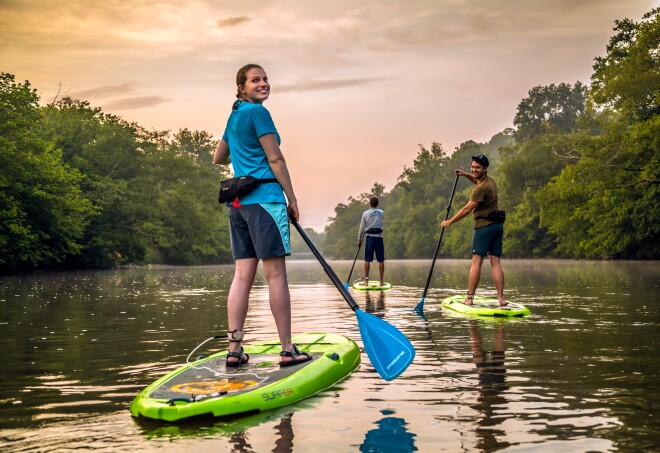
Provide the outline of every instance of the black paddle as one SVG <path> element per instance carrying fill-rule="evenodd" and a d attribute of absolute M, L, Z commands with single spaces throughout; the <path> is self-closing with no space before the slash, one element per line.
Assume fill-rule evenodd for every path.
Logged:
<path fill-rule="evenodd" d="M 355 258 L 354 260 L 345 285 L 345 289 L 348 289 L 351 276 L 358 257 L 364 235 L 362 235 L 360 239 L 358 244 L 358 248 L 356 252 Z"/>
<path fill-rule="evenodd" d="M 415 308 L 415 310 L 419 312 L 423 312 L 423 307 L 426 295 L 429 287 L 433 272 L 434 266 L 441 243 L 443 236 L 445 228 L 441 228 L 440 236 L 437 244 L 429 273 L 421 300 Z M 455 180 L 452 190 L 450 198 L 447 206 L 445 215 L 444 220 L 448 219 L 451 206 L 454 195 L 457 185 L 458 180 L 460 176 L 457 173 Z"/>
<path fill-rule="evenodd" d="M 356 314 L 359 328 L 365 350 L 372 364 L 381 377 L 387 381 L 392 380 L 400 375 L 412 361 L 415 355 L 415 349 L 405 335 L 389 323 L 377 317 L 364 312 L 360 309 L 331 267 L 327 263 L 318 250 L 294 217 L 290 215 L 290 220 L 319 262 L 330 279 Z"/>

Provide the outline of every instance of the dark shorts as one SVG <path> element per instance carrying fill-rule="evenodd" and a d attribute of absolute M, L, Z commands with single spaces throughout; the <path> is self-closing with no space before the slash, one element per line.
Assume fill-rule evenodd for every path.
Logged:
<path fill-rule="evenodd" d="M 281 203 L 246 204 L 238 208 L 228 205 L 230 224 L 230 232 L 232 253 L 235 260 L 249 258 L 264 259 L 290 255 L 290 239 L 288 218 L 286 205 Z"/>
<path fill-rule="evenodd" d="M 488 254 L 492 256 L 500 257 L 502 253 L 503 227 L 503 223 L 492 223 L 490 224 L 473 230 L 472 249 L 472 254 L 484 257 Z"/>
<path fill-rule="evenodd" d="M 374 253 L 376 254 L 376 258 L 378 262 L 384 262 L 385 258 L 384 249 L 384 244 L 383 237 L 378 237 L 366 235 L 365 252 L 365 261 L 372 262 L 373 260 Z"/>

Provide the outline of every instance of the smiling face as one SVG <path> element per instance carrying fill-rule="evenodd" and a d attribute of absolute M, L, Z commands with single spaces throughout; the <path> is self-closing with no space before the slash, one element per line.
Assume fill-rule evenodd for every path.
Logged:
<path fill-rule="evenodd" d="M 246 74 L 246 79 L 244 84 L 238 86 L 239 94 L 240 92 L 242 98 L 248 102 L 262 104 L 269 96 L 270 90 L 270 86 L 267 75 L 263 69 L 259 67 L 252 67 Z"/>
<path fill-rule="evenodd" d="M 487 168 L 485 167 L 481 164 L 475 161 L 471 161 L 471 173 L 477 180 L 481 180 L 486 174 Z"/>

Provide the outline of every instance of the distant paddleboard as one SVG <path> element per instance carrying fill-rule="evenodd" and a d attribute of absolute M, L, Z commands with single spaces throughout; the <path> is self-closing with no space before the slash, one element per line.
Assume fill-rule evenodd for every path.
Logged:
<path fill-rule="evenodd" d="M 469 315 L 484 316 L 507 317 L 520 317 L 530 315 L 531 311 L 523 305 L 509 302 L 506 309 L 502 309 L 499 305 L 498 299 L 475 296 L 473 301 L 473 305 L 467 305 L 462 302 L 466 299 L 466 295 L 457 295 L 446 298 L 442 301 L 441 306 L 446 309 L 460 313 Z"/>
<path fill-rule="evenodd" d="M 300 364 L 287 367 L 279 367 L 280 341 L 274 341 L 244 346 L 244 352 L 250 355 L 249 362 L 237 368 L 225 366 L 227 350 L 188 364 L 165 375 L 141 391 L 131 404 L 130 410 L 133 417 L 144 417 L 166 421 L 176 421 L 200 415 L 222 416 L 267 410 L 293 403 L 313 395 L 335 384 L 345 378 L 360 365 L 360 350 L 354 341 L 341 335 L 322 333 L 309 333 L 294 336 L 292 340 L 303 351 L 313 355 L 313 360 Z"/>
<path fill-rule="evenodd" d="M 369 280 L 368 284 L 364 284 L 364 280 L 361 280 L 354 283 L 352 287 L 357 290 L 387 290 L 392 288 L 392 285 L 390 283 L 386 282 L 381 286 L 379 281 L 375 280 Z"/>

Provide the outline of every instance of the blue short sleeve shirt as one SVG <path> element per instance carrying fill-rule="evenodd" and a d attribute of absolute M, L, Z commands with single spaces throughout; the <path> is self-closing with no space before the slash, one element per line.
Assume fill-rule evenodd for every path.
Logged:
<path fill-rule="evenodd" d="M 268 134 L 276 134 L 278 145 L 281 141 L 270 114 L 262 104 L 256 104 L 248 102 L 242 102 L 232 112 L 229 118 L 222 138 L 229 146 L 234 176 L 250 176 L 260 179 L 273 178 L 275 177 L 270 167 L 265 153 L 259 140 L 261 136 Z M 241 204 L 275 203 L 286 203 L 282 189 L 278 183 L 266 183 L 260 185 L 252 192 L 241 199 Z"/>

